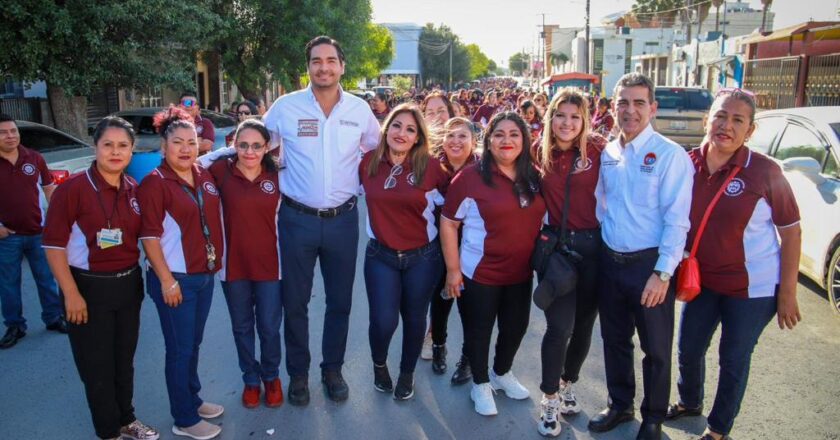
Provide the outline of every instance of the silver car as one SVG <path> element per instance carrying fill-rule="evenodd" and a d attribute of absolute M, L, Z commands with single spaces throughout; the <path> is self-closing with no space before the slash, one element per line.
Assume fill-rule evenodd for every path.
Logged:
<path fill-rule="evenodd" d="M 22 145 L 38 152 L 43 156 L 53 177 L 59 184 L 72 175 L 86 170 L 94 159 L 94 150 L 88 143 L 56 129 L 37 123 L 25 121 L 15 121 L 19 131 Z"/>
<path fill-rule="evenodd" d="M 713 98 L 709 91 L 701 88 L 683 87 L 656 87 L 655 92 L 655 99 L 659 103 L 653 123 L 656 131 L 687 149 L 699 146 L 705 134 L 704 125 L 705 117 L 712 104 Z"/>

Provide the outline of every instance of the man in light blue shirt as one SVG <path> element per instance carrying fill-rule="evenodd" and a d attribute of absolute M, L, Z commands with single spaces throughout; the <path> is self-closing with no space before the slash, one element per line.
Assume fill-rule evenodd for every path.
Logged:
<path fill-rule="evenodd" d="M 610 406 L 589 422 L 590 431 L 603 432 L 634 418 L 633 405 L 635 390 L 632 337 L 636 329 L 645 357 L 643 361 L 644 397 L 641 407 L 642 422 L 637 439 L 659 439 L 669 399 L 675 297 L 671 279 L 683 255 L 688 230 L 694 167 L 683 148 L 653 130 L 651 122 L 656 112 L 653 83 L 643 75 L 631 72 L 620 79 L 614 90 L 614 112 L 621 135 L 606 146 L 601 157 L 600 177 L 596 190 L 597 208 L 596 213 L 601 224 L 604 247 L 601 264 L 602 282 L 599 292 L 599 309 L 604 345 L 606 374 Z"/>
<path fill-rule="evenodd" d="M 339 83 L 344 72 L 345 58 L 339 42 L 322 35 L 310 41 L 306 47 L 310 85 L 305 89 L 280 97 L 262 118 L 272 137 L 272 146 L 280 148 L 279 159 L 285 168 L 280 175 L 282 198 L 278 224 L 282 269 L 282 294 L 285 322 L 284 333 L 287 351 L 286 366 L 291 379 L 287 395 L 289 402 L 295 405 L 306 405 L 309 401 L 308 374 L 310 365 L 308 308 L 312 288 L 315 263 L 319 260 L 324 283 L 326 306 L 322 345 L 322 381 L 330 398 L 335 401 L 345 401 L 350 393 L 341 373 L 345 353 L 358 244 L 358 212 L 355 201 L 359 186 L 358 168 L 362 153 L 374 149 L 379 140 L 379 124 L 366 102 L 342 90 Z"/>

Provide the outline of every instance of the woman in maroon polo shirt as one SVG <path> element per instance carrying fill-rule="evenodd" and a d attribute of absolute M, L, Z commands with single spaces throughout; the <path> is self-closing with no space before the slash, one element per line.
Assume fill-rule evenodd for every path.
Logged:
<path fill-rule="evenodd" d="M 150 440 L 159 438 L 158 432 L 135 418 L 133 404 L 133 362 L 138 339 L 141 303 L 143 298 L 143 282 L 138 262 L 140 254 L 138 246 L 141 218 L 136 195 L 136 182 L 124 172 L 132 157 L 135 135 L 131 124 L 118 117 L 106 117 L 98 123 L 94 132 L 95 160 L 88 170 L 71 178 L 59 186 L 52 197 L 43 235 L 43 244 L 50 267 L 63 293 L 71 347 L 79 374 L 83 382 L 97 437 L 108 439 L 127 437 Z"/>
<path fill-rule="evenodd" d="M 519 113 L 525 121 L 528 126 L 529 126 L 532 140 L 538 139 L 541 137 L 543 129 L 542 114 L 540 109 L 530 100 L 524 100 L 518 108 Z"/>
<path fill-rule="evenodd" d="M 425 97 L 421 105 L 421 109 L 426 123 L 430 130 L 442 130 L 444 125 L 450 118 L 455 117 L 455 113 L 451 102 L 440 92 L 433 92 Z"/>
<path fill-rule="evenodd" d="M 775 314 L 781 329 L 791 329 L 801 320 L 796 297 L 801 238 L 799 211 L 792 191 L 778 164 L 763 154 L 748 149 L 744 144 L 754 130 L 755 101 L 752 93 L 741 89 L 722 89 L 717 95 L 707 118 L 705 143 L 689 153 L 695 167 L 688 245 L 692 246 L 704 213 L 723 184 L 732 176 L 712 210 L 696 251 L 700 271 L 701 293 L 683 306 L 678 343 L 679 378 L 678 382 L 679 402 L 669 406 L 666 419 L 701 415 L 703 410 L 705 374 L 705 355 L 717 327 L 721 327 L 719 352 L 720 372 L 717 391 L 702 440 L 718 440 L 729 436 L 744 396 L 748 380 L 752 352 L 763 330 Z"/>
<path fill-rule="evenodd" d="M 485 131 L 484 148 L 480 162 L 465 168 L 454 178 L 447 194 L 441 220 L 441 237 L 447 272 L 446 289 L 450 297 L 458 298 L 463 294 L 470 362 L 472 367 L 474 385 L 470 393 L 478 414 L 493 415 L 497 413 L 493 395 L 494 390 L 504 390 L 509 398 L 527 399 L 530 393 L 519 382 L 511 371 L 513 360 L 528 326 L 532 286 L 532 273 L 529 262 L 545 211 L 545 203 L 539 192 L 539 175 L 527 150 L 530 144 L 529 129 L 520 116 L 512 112 L 503 112 L 493 117 Z M 498 318 L 499 326 L 493 370 L 488 373 L 488 353 L 493 327 Z M 460 253 L 458 246 L 458 230 L 463 223 Z"/>
<path fill-rule="evenodd" d="M 549 129 L 536 148 L 536 157 L 541 169 L 543 180 L 541 190 L 547 204 L 548 220 L 546 228 L 559 235 L 563 219 L 564 204 L 568 196 L 566 237 L 555 252 L 576 252 L 582 259 L 575 264 L 578 272 L 578 281 L 574 292 L 555 299 L 545 311 L 547 325 L 541 348 L 542 376 L 540 388 L 543 393 L 538 431 L 545 436 L 558 436 L 561 429 L 557 414 L 577 414 L 580 410 L 571 386 L 578 380 L 580 370 L 590 348 L 592 330 L 598 311 L 597 292 L 598 256 L 601 246 L 601 234 L 595 213 L 596 201 L 594 192 L 599 176 L 600 154 L 606 143 L 605 138 L 590 131 L 588 101 L 584 95 L 572 89 L 561 89 L 548 106 L 545 123 Z"/>
<path fill-rule="evenodd" d="M 425 319 L 433 289 L 441 270 L 441 257 L 434 217 L 435 206 L 443 203 L 442 193 L 449 179 L 438 159 L 430 156 L 427 129 L 419 108 L 412 104 L 403 104 L 394 109 L 383 125 L 383 136 L 377 148 L 364 155 L 359 167 L 360 181 L 365 194 L 368 210 L 368 234 L 370 238 L 365 253 L 364 273 L 370 312 L 369 336 L 374 370 L 374 387 L 381 392 L 393 392 L 396 400 L 410 399 L 414 394 L 414 371 L 421 349 L 426 323 Z M 401 317 L 403 322 L 403 339 L 399 378 L 394 388 L 386 363 L 389 344 Z"/>
<path fill-rule="evenodd" d="M 196 164 L 199 144 L 195 126 L 187 113 L 174 107 L 154 115 L 154 124 L 161 136 L 162 164 L 143 179 L 137 194 L 143 215 L 140 235 L 149 265 L 146 288 L 158 311 L 166 348 L 165 371 L 171 413 L 174 419 L 173 434 L 196 438 L 213 438 L 221 432 L 221 428 L 204 420 L 220 416 L 224 410 L 222 406 L 204 401 L 197 395 L 201 388 L 197 370 L 199 350 L 212 299 L 215 273 L 222 267 L 223 243 L 219 193 L 211 174 Z"/>
<path fill-rule="evenodd" d="M 482 128 L 486 126 L 493 116 L 498 110 L 499 106 L 497 92 L 495 91 L 489 91 L 487 94 L 483 104 L 476 109 L 472 117 L 472 121 L 479 124 Z"/>
<path fill-rule="evenodd" d="M 236 130 L 233 144 L 236 149 L 236 156 L 216 161 L 209 169 L 217 183 L 222 201 L 225 238 L 225 260 L 220 276 L 230 315 L 236 349 L 244 383 L 242 402 L 245 407 L 253 408 L 259 405 L 262 382 L 265 386 L 265 404 L 269 407 L 279 407 L 283 401 L 282 386 L 279 377 L 279 365 L 281 357 L 280 327 L 282 316 L 280 263 L 278 241 L 277 213 L 280 202 L 278 166 L 268 150 L 270 134 L 261 120 L 244 120 Z M 255 328 L 260 340 L 260 360 L 255 355 Z"/>

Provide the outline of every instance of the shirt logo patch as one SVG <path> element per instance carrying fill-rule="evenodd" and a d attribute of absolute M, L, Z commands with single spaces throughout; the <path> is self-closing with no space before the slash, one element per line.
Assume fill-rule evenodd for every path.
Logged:
<path fill-rule="evenodd" d="M 265 180 L 260 183 L 260 189 L 267 194 L 273 194 L 276 192 L 276 188 L 274 184 L 274 183 L 268 180 Z"/>
<path fill-rule="evenodd" d="M 298 119 L 298 126 L 297 137 L 317 137 L 319 133 L 319 121 L 316 119 Z"/>
<path fill-rule="evenodd" d="M 724 191 L 727 196 L 734 197 L 739 195 L 743 193 L 745 188 L 745 184 L 744 181 L 736 177 L 731 180 Z"/>
<path fill-rule="evenodd" d="M 203 133 L 204 129 L 204 126 L 200 124 L 196 124 L 196 132 L 199 136 Z"/>
<path fill-rule="evenodd" d="M 203 185 L 204 190 L 208 193 L 212 195 L 216 196 L 218 195 L 218 191 L 214 184 L 211 182 L 205 182 Z"/>
<path fill-rule="evenodd" d="M 416 185 L 416 181 L 415 174 L 412 172 L 408 174 L 406 178 L 407 182 L 411 185 L 414 186 Z"/>
<path fill-rule="evenodd" d="M 140 207 L 140 206 L 137 199 L 133 197 L 129 200 L 129 203 L 132 209 L 135 213 L 135 214 L 139 215 L 141 214 Z"/>
<path fill-rule="evenodd" d="M 592 167 L 592 161 L 587 158 L 578 158 L 575 162 L 574 167 L 576 172 L 584 172 L 590 170 Z"/>
<path fill-rule="evenodd" d="M 24 174 L 32 176 L 36 173 L 36 169 L 34 165 L 27 163 L 22 166 L 22 171 Z"/>
<path fill-rule="evenodd" d="M 355 127 L 359 127 L 359 124 L 356 122 L 343 120 L 339 120 L 341 126 L 348 126 Z"/>
<path fill-rule="evenodd" d="M 650 174 L 654 169 L 653 165 L 654 165 L 657 159 L 656 155 L 652 152 L 646 155 L 643 160 L 643 164 L 640 168 L 642 172 Z"/>

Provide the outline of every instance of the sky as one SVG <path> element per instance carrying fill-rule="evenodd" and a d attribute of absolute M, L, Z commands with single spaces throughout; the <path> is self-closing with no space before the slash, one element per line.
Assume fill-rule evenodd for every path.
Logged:
<path fill-rule="evenodd" d="M 402 23 L 409 22 L 423 25 L 427 23 L 446 24 L 465 42 L 478 44 L 482 51 L 501 66 L 506 66 L 508 58 L 513 54 L 524 49 L 529 52 L 538 45 L 538 29 L 544 18 L 540 14 L 545 13 L 545 23 L 566 27 L 585 26 L 585 0 L 371 0 L 374 23 Z M 774 28 L 782 28 L 812 19 L 818 21 L 839 20 L 837 13 L 840 8 L 840 0 L 775 0 L 770 8 L 775 14 Z M 635 0 L 591 0 L 591 25 L 598 26 L 602 17 L 612 13 L 630 9 Z M 754 9 L 761 9 L 761 0 L 747 0 Z"/>

